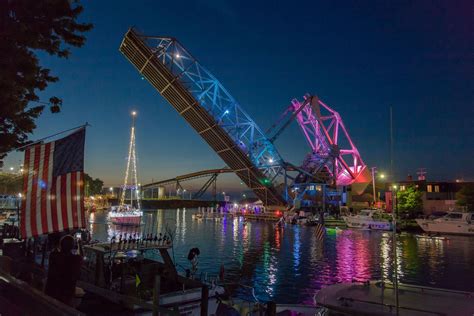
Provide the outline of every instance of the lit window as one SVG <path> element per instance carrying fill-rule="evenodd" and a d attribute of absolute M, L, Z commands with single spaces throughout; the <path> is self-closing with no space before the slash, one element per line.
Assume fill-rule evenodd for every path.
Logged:
<path fill-rule="evenodd" d="M 435 192 L 440 192 L 439 189 L 439 185 L 435 185 Z"/>
<path fill-rule="evenodd" d="M 427 192 L 432 192 L 432 185 L 427 185 Z"/>
<path fill-rule="evenodd" d="M 400 191 L 405 191 L 406 189 L 405 185 L 401 185 L 400 187 Z"/>

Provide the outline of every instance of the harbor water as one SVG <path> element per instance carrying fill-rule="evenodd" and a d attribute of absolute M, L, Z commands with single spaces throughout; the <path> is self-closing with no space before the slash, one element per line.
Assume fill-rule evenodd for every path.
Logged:
<path fill-rule="evenodd" d="M 194 220 L 191 215 L 198 213 L 196 209 L 170 209 L 166 210 L 149 210 L 144 212 L 142 227 L 117 227 L 107 223 L 107 211 L 99 211 L 90 215 L 90 227 L 93 239 L 107 241 L 114 235 L 139 233 L 139 234 L 171 232 L 174 237 L 173 257 L 180 273 L 184 273 L 191 265 L 187 258 L 189 250 L 196 247 L 200 249 L 198 275 L 218 275 L 221 265 L 224 266 L 226 283 L 245 285 L 237 288 L 237 295 L 247 298 L 252 298 L 252 289 L 259 300 L 274 300 L 280 303 L 295 303 L 312 304 L 314 295 L 321 288 L 334 283 L 385 279 L 391 280 L 393 271 L 391 234 L 387 232 L 368 231 L 344 229 L 328 229 L 323 241 L 316 239 L 314 227 L 287 225 L 280 229 L 275 229 L 272 223 L 255 221 L 244 223 L 242 218 L 226 216 L 221 220 L 208 219 Z M 402 233 L 398 237 L 397 248 L 399 281 L 406 283 L 468 291 L 474 291 L 474 238 L 459 236 L 433 237 Z"/>

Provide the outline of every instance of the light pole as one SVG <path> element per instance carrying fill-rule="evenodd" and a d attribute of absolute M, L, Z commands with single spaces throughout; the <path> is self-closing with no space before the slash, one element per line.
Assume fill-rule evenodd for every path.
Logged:
<path fill-rule="evenodd" d="M 182 199 L 184 200 L 185 199 L 185 195 L 186 189 L 183 189 Z"/>
<path fill-rule="evenodd" d="M 376 167 L 372 167 L 371 170 L 372 177 L 373 189 L 373 202 L 375 207 L 376 201 L 376 194 L 375 179 L 375 175 L 377 171 L 376 172 Z"/>
<path fill-rule="evenodd" d="M 398 205 L 397 190 L 398 189 L 397 185 L 393 185 L 392 188 L 393 196 L 392 200 L 395 201 L 395 209 L 392 205 L 392 226 L 393 230 L 392 234 L 393 250 L 394 277 L 393 281 L 395 294 L 396 306 L 396 315 L 399 315 L 399 304 L 398 281 L 398 274 L 397 251 L 397 247 L 396 226 L 398 209 Z"/>

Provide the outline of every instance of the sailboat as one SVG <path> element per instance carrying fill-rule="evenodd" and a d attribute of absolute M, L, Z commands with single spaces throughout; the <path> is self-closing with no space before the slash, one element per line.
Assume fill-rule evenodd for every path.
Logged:
<path fill-rule="evenodd" d="M 118 206 L 112 206 L 108 215 L 110 223 L 117 225 L 128 225 L 137 226 L 141 224 L 141 220 L 143 213 L 141 210 L 140 193 L 137 177 L 136 150 L 135 147 L 135 118 L 137 113 L 133 110 L 132 115 L 132 121 L 130 141 L 127 164 L 125 175 L 124 184 L 122 188 L 120 203 Z M 125 198 L 127 189 L 130 189 L 130 204 L 125 204 Z M 130 172 L 132 171 L 131 179 L 132 183 L 128 185 Z M 135 206 L 134 203 L 134 198 L 135 200 Z"/>

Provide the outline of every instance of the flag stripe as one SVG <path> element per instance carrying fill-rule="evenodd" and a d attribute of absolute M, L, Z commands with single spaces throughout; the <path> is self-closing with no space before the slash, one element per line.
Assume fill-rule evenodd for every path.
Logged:
<path fill-rule="evenodd" d="M 85 209 L 84 202 L 84 174 L 82 171 L 80 174 L 80 206 L 81 210 L 80 211 L 83 216 L 82 217 L 82 227 L 86 227 Z"/>
<path fill-rule="evenodd" d="M 52 143 L 48 143 L 49 147 L 48 154 L 48 160 L 46 166 L 46 175 L 48 175 L 44 178 L 47 180 L 47 190 L 45 196 L 46 194 L 46 211 L 47 227 L 47 231 L 50 232 L 54 231 L 53 225 L 52 214 L 52 210 L 51 205 L 53 185 L 52 182 L 53 157 L 54 147 L 54 142 L 50 142 Z"/>
<path fill-rule="evenodd" d="M 77 219 L 78 225 L 84 227 L 82 220 L 82 217 L 83 211 L 81 207 L 81 183 L 80 185 L 81 179 L 81 172 L 77 172 L 76 175 L 75 180 L 76 178 L 75 185 L 75 191 L 74 191 L 76 195 L 75 201 L 76 207 Z"/>
<path fill-rule="evenodd" d="M 73 227 L 80 227 L 78 224 L 77 201 L 76 203 L 77 198 L 76 181 L 77 183 L 76 176 L 77 172 L 72 172 L 71 175 L 70 184 L 71 184 L 70 188 L 71 194 L 70 199 L 72 216 L 73 218 Z"/>
<path fill-rule="evenodd" d="M 36 205 L 36 209 L 34 209 L 34 214 L 32 224 L 32 235 L 40 235 L 43 233 L 42 224 L 42 220 L 41 196 L 43 188 L 43 183 L 42 179 L 45 148 L 45 144 L 38 147 L 38 152 L 35 158 L 35 168 L 36 180 L 33 184 L 36 188 L 36 195 L 33 196 Z M 38 167 L 36 170 L 36 163 Z"/>
<path fill-rule="evenodd" d="M 28 186 L 29 171 L 29 167 L 30 151 L 28 148 L 25 152 L 24 166 L 23 185 L 23 192 L 21 208 L 20 224 L 22 237 L 26 237 L 26 206 Z"/>
<path fill-rule="evenodd" d="M 316 226 L 316 236 L 317 240 L 323 240 L 324 238 L 325 232 L 325 228 L 323 224 L 318 223 Z"/>
<path fill-rule="evenodd" d="M 61 209 L 61 176 L 57 176 L 59 177 L 56 177 L 56 208 L 55 212 L 57 215 L 57 220 L 58 230 L 61 231 L 64 229 L 62 212 Z"/>
<path fill-rule="evenodd" d="M 41 179 L 40 202 L 41 210 L 42 212 L 40 220 L 41 221 L 42 229 L 41 234 L 46 231 L 49 231 L 48 226 L 46 212 L 47 214 L 46 202 L 48 191 L 49 190 L 48 183 L 48 168 L 50 148 L 51 146 L 49 142 L 43 147 L 44 151 L 42 165 Z"/>
<path fill-rule="evenodd" d="M 67 226 L 70 227 L 78 227 L 74 225 L 72 210 L 72 204 L 71 185 L 71 173 L 69 173 L 65 175 L 66 181 L 66 186 L 65 184 L 66 192 L 66 210 L 68 223 Z"/>
<path fill-rule="evenodd" d="M 68 224 L 67 203 L 66 186 L 67 180 L 66 182 L 67 175 L 62 175 L 57 178 L 60 178 L 60 190 L 61 202 L 60 204 L 62 216 L 62 221 L 63 229 L 70 227 Z"/>

